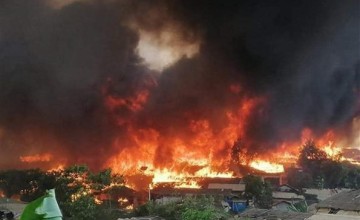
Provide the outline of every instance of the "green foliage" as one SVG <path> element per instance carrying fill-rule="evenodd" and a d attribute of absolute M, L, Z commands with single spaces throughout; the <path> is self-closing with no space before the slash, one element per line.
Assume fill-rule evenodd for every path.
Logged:
<path fill-rule="evenodd" d="M 175 217 L 180 216 L 180 208 L 178 204 L 174 202 L 173 202 L 166 204 L 157 204 L 154 202 L 150 202 L 147 204 L 148 214 L 150 215 L 159 216 L 164 218 L 168 220 L 174 220 L 178 219 Z"/>
<path fill-rule="evenodd" d="M 89 173 L 89 175 L 88 177 L 92 184 L 94 189 L 100 190 L 106 186 L 108 186 L 111 184 L 112 178 L 111 173 L 111 169 L 106 169 L 97 173 Z"/>
<path fill-rule="evenodd" d="M 341 185 L 342 180 L 346 177 L 348 171 L 347 171 L 341 163 L 340 161 L 326 160 L 321 164 L 321 171 L 324 178 L 324 187 L 327 188 L 335 188 Z"/>
<path fill-rule="evenodd" d="M 89 171 L 89 167 L 88 169 L 87 165 L 81 164 L 83 165 L 73 165 L 69 167 L 67 167 L 64 171 L 65 174 L 81 174 L 88 173 Z"/>
<path fill-rule="evenodd" d="M 327 160 L 327 156 L 325 152 L 319 149 L 316 145 L 314 141 L 310 140 L 306 142 L 301 150 L 298 163 L 300 164 L 305 171 L 313 173 L 313 177 L 314 175 L 316 176 L 320 174 L 317 172 L 321 169 L 321 165 L 323 161 Z"/>
<path fill-rule="evenodd" d="M 77 220 L 95 220 L 98 212 L 98 208 L 96 202 L 95 204 L 94 198 L 90 195 L 82 195 L 75 200 L 71 202 L 65 203 L 62 204 L 62 208 L 67 210 L 66 211 L 68 215 L 72 217 L 72 219 Z"/>
<path fill-rule="evenodd" d="M 116 187 L 120 187 L 123 182 L 122 178 L 116 175 L 112 175 L 110 168 L 93 174 L 86 165 L 75 165 L 65 169 L 64 171 L 61 171 L 56 174 L 56 180 L 55 187 L 57 192 L 59 205 L 63 212 L 64 216 L 72 217 L 74 219 L 91 219 L 96 217 L 95 213 L 100 213 L 99 209 L 100 207 L 95 202 L 95 192 L 102 193 L 111 193 L 110 186 L 114 182 Z"/>
<path fill-rule="evenodd" d="M 9 198 L 16 194 L 19 195 L 21 200 L 27 202 L 31 201 L 41 196 L 45 192 L 46 188 L 43 187 L 47 185 L 46 182 L 48 179 L 44 173 L 38 169 L 30 169 L 28 170 L 9 170 L 0 172 L 0 189 L 4 192 L 5 196 Z"/>
<path fill-rule="evenodd" d="M 149 203 L 146 204 L 142 205 L 141 205 L 134 210 L 134 215 L 137 216 L 148 216 L 149 214 L 149 210 L 148 205 L 149 207 Z"/>
<path fill-rule="evenodd" d="M 349 188 L 358 189 L 360 188 L 360 169 L 358 168 L 352 168 L 354 169 L 349 168 L 348 172 L 344 179 L 344 183 L 345 187 Z"/>
<path fill-rule="evenodd" d="M 14 195 L 19 195 L 22 201 L 30 202 L 43 195 L 47 189 L 55 188 L 58 203 L 62 211 L 65 218 L 69 217 L 76 220 L 89 219 L 93 219 L 97 216 L 101 216 L 96 219 L 117 219 L 112 217 L 113 213 L 107 206 L 95 204 L 95 193 L 107 193 L 111 199 L 113 193 L 121 194 L 124 190 L 124 182 L 122 176 L 116 174 L 112 174 L 111 169 L 106 169 L 96 173 L 91 172 L 86 165 L 74 165 L 63 170 L 50 172 L 44 172 L 38 169 L 24 170 L 9 170 L 0 172 L 0 188 L 8 198 Z"/>
<path fill-rule="evenodd" d="M 213 210 L 202 210 L 190 209 L 186 209 L 185 212 L 182 213 L 182 219 L 185 220 L 209 220 L 216 219 L 216 216 Z"/>
<path fill-rule="evenodd" d="M 23 175 L 24 171 L 12 170 L 7 170 L 9 171 L 4 171 L 0 173 L 0 188 L 4 193 L 7 198 L 9 198 L 20 191 L 21 189 L 26 188 L 26 184 L 24 180 L 23 179 Z"/>
<path fill-rule="evenodd" d="M 262 191 L 263 185 L 263 183 L 260 177 L 258 176 L 250 175 L 248 175 L 244 177 L 245 188 L 246 197 L 249 199 L 251 199 L 260 195 Z"/>
<path fill-rule="evenodd" d="M 263 182 L 260 177 L 252 175 L 248 175 L 244 177 L 245 187 L 245 194 L 248 200 L 249 199 L 255 199 L 254 203 L 260 208 L 270 208 L 272 205 L 272 190 L 270 184 L 266 182 Z"/>
<path fill-rule="evenodd" d="M 324 187 L 324 178 L 321 176 L 317 176 L 314 180 L 314 184 L 313 184 L 315 188 L 319 189 L 323 189 Z"/>
<path fill-rule="evenodd" d="M 346 163 L 340 160 L 341 155 L 336 155 L 330 158 L 326 154 L 325 152 L 319 149 L 313 141 L 306 142 L 301 151 L 298 163 L 302 166 L 304 172 L 301 174 L 297 173 L 298 177 L 295 173 L 289 173 L 288 177 L 289 181 L 289 184 L 299 188 L 306 187 L 315 187 L 320 189 L 325 188 L 347 187 L 356 188 L 358 182 L 355 173 L 354 169 L 359 169 L 351 165 L 351 166 L 346 165 Z"/>
<path fill-rule="evenodd" d="M 158 204 L 154 202 L 150 202 L 144 206 L 140 206 L 135 212 L 137 216 L 148 216 L 146 215 L 155 216 L 159 216 L 164 218 L 168 220 L 213 220 L 227 217 L 227 213 L 226 213 L 221 209 L 217 209 L 215 206 L 215 200 L 211 197 L 187 197 L 181 202 L 177 203 L 173 202 L 166 204 Z"/>
<path fill-rule="evenodd" d="M 213 197 L 206 197 L 202 196 L 204 197 L 191 198 L 191 197 L 185 199 L 182 206 L 181 220 L 213 220 L 218 219 L 222 217 L 226 217 L 226 213 L 222 210 L 219 210 L 215 208 L 215 202 Z"/>
<path fill-rule="evenodd" d="M 294 187 L 299 189 L 303 188 L 307 188 L 312 187 L 313 183 L 313 179 L 311 175 L 312 174 L 294 169 L 290 169 L 287 174 L 288 184 Z"/>
<path fill-rule="evenodd" d="M 257 199 L 257 203 L 260 208 L 271 208 L 272 204 L 272 190 L 270 184 L 266 182 L 264 182 L 261 193 L 258 195 Z"/>
<path fill-rule="evenodd" d="M 91 172 L 86 165 L 74 165 L 60 171 L 44 172 L 38 169 L 26 170 L 9 170 L 0 172 L 0 188 L 8 198 L 14 195 L 19 195 L 22 201 L 30 202 L 42 196 L 46 189 L 55 188 L 58 202 L 65 218 L 70 217 L 75 220 L 108 219 L 117 219 L 113 212 L 105 206 L 100 206 L 95 203 L 95 197 L 94 193 L 106 193 L 110 195 L 115 192 L 119 194 L 119 190 L 124 188 L 124 182 L 122 176 L 112 174 L 111 169 L 107 169 L 96 173 Z"/>
<path fill-rule="evenodd" d="M 289 210 L 296 212 L 301 212 L 306 213 L 308 210 L 308 206 L 306 200 L 302 200 L 304 201 L 300 201 L 291 205 L 289 208 Z"/>

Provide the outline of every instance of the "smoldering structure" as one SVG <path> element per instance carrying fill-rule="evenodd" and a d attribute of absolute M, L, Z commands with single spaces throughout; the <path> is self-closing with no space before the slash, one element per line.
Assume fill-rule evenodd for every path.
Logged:
<path fill-rule="evenodd" d="M 286 150 L 286 143 L 300 142 L 305 129 L 310 130 L 315 139 L 331 132 L 334 139 L 345 146 L 356 147 L 360 111 L 359 2 L 355 0 L 337 1 L 290 1 L 284 0 L 250 1 L 200 1 L 160 0 L 149 1 L 103 0 L 55 1 L 51 4 L 44 0 L 0 1 L 0 126 L 1 168 L 39 166 L 45 168 L 76 163 L 86 163 L 96 169 L 110 165 L 120 171 L 133 167 L 146 166 L 168 168 L 191 169 L 182 163 L 193 161 L 192 172 L 206 163 L 216 166 L 228 164 L 235 141 L 241 142 L 241 150 L 248 155 L 261 156 L 280 148 Z"/>

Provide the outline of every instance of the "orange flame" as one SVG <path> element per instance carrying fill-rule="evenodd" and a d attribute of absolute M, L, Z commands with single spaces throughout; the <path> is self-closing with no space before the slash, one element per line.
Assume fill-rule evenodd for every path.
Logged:
<path fill-rule="evenodd" d="M 148 88 L 139 91 L 128 97 L 117 97 L 107 93 L 108 88 L 104 88 L 103 94 L 105 95 L 104 101 L 109 111 L 114 114 L 114 118 L 117 124 L 122 126 L 126 131 L 126 141 L 120 137 L 113 142 L 113 148 L 118 149 L 118 153 L 109 158 L 104 166 L 112 168 L 116 172 L 133 177 L 140 176 L 138 182 L 143 182 L 143 176 L 151 177 L 150 182 L 143 184 L 175 183 L 176 187 L 200 188 L 195 178 L 211 178 L 215 177 L 230 178 L 240 174 L 235 167 L 245 166 L 268 173 L 282 173 L 286 167 L 296 165 L 299 153 L 303 144 L 307 140 L 312 139 L 316 140 L 319 146 L 331 157 L 337 156 L 341 151 L 341 146 L 334 146 L 335 140 L 340 140 L 331 129 L 319 138 L 310 128 L 304 128 L 299 136 L 301 140 L 297 141 L 284 141 L 265 155 L 248 155 L 248 148 L 240 149 L 237 164 L 233 164 L 231 148 L 237 141 L 252 142 L 252 140 L 246 140 L 246 130 L 248 121 L 255 112 L 259 115 L 263 115 L 263 109 L 266 105 L 266 97 L 243 97 L 243 88 L 238 84 L 229 85 L 228 92 L 235 96 L 242 97 L 241 101 L 237 104 L 238 108 L 224 109 L 221 113 L 222 120 L 226 121 L 220 129 L 212 126 L 211 121 L 205 118 L 185 120 L 183 130 L 164 135 L 154 127 L 139 127 L 131 121 L 133 116 L 115 114 L 117 109 L 126 109 L 133 114 L 140 112 L 148 100 L 150 88 L 156 84 L 148 83 Z M 127 181 L 128 185 L 136 188 L 136 180 Z"/>
<path fill-rule="evenodd" d="M 50 160 L 54 157 L 51 154 L 47 153 L 43 154 L 39 154 L 24 156 L 20 156 L 20 161 L 23 162 L 27 163 L 42 162 L 47 162 L 52 161 Z"/>
<path fill-rule="evenodd" d="M 261 98 L 255 98 L 244 101 L 236 112 L 226 110 L 225 114 L 229 124 L 220 131 L 214 131 L 209 121 L 204 119 L 198 120 L 190 120 L 188 126 L 190 133 L 186 139 L 180 135 L 167 138 L 162 137 L 156 129 L 138 129 L 129 125 L 127 129 L 127 136 L 131 145 L 124 147 L 124 142 L 120 139 L 114 142 L 115 148 L 121 149 L 120 153 L 114 156 L 106 163 L 116 172 L 132 175 L 137 173 L 153 177 L 152 183 L 177 183 L 176 187 L 180 187 L 199 188 L 198 184 L 190 179 L 195 178 L 212 178 L 217 177 L 226 178 L 230 178 L 234 176 L 233 171 L 227 169 L 230 159 L 231 161 L 230 148 L 238 138 L 244 134 L 244 122 L 254 109 L 265 101 Z"/>
<path fill-rule="evenodd" d="M 284 172 L 284 168 L 283 165 L 270 162 L 261 160 L 253 160 L 255 161 L 251 161 L 250 166 L 254 168 L 255 169 L 263 171 L 267 173 L 282 173 Z"/>

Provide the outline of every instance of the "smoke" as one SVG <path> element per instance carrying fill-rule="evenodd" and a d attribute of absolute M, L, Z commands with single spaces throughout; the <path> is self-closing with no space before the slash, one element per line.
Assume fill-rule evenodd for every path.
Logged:
<path fill-rule="evenodd" d="M 112 89 L 114 94 L 125 96 L 133 91 L 141 79 L 140 78 L 149 72 L 136 64 L 141 62 L 134 52 L 138 39 L 136 34 L 122 24 L 123 16 L 118 6 L 112 9 L 113 5 L 94 2 L 90 3 L 77 3 L 71 4 L 58 10 L 50 8 L 42 1 L 25 1 L 2 1 L 1 5 L 0 70 L 0 107 L 0 123 L 4 133 L 2 137 L 3 156 L 12 162 L 10 166 L 17 164 L 19 155 L 43 152 L 54 152 L 60 156 L 59 160 L 75 162 L 86 162 L 95 166 L 100 166 L 103 161 L 111 152 L 111 146 L 112 140 L 118 128 L 114 125 L 106 115 L 107 111 L 104 106 L 101 88 L 109 77 L 117 84 Z"/>
<path fill-rule="evenodd" d="M 26 166 L 20 163 L 20 156 L 45 154 L 51 152 L 59 163 L 88 163 L 95 168 L 101 167 L 110 156 L 133 144 L 128 135 L 130 129 L 153 129 L 159 136 L 160 143 L 155 153 L 155 160 L 171 164 L 172 146 L 167 143 L 167 137 L 175 136 L 188 145 L 196 134 L 189 127 L 190 122 L 206 120 L 214 134 L 220 134 L 230 123 L 228 113 L 238 112 L 243 103 L 255 99 L 260 101 L 251 108 L 251 114 L 241 122 L 244 130 L 240 137 L 250 151 L 259 153 L 271 149 L 281 142 L 300 138 L 302 129 L 310 128 L 319 136 L 330 128 L 340 132 L 351 128 L 353 119 L 359 116 L 360 73 L 358 0 L 336 1 L 244 1 L 161 1 L 123 1 L 109 0 L 67 1 L 50 4 L 44 0 L 0 1 L 0 139 L 2 167 Z M 159 58 L 154 60 L 148 59 L 156 49 L 168 51 L 169 61 L 151 66 L 151 62 L 158 62 Z M 154 47 L 146 56 L 139 47 L 145 38 L 148 47 Z M 232 143 L 219 148 L 218 154 L 225 154 Z M 119 148 L 114 147 L 114 141 L 122 143 Z"/>
<path fill-rule="evenodd" d="M 251 148 L 255 151 L 275 145 L 282 141 L 299 138 L 304 127 L 313 128 L 316 134 L 323 134 L 328 128 L 339 129 L 348 126 L 354 116 L 359 114 L 359 72 L 357 67 L 359 60 L 359 17 L 356 12 L 360 3 L 354 1 L 347 1 L 343 4 L 333 1 L 319 1 L 315 2 L 301 1 L 294 2 L 286 1 L 229 1 L 222 3 L 203 1 L 172 1 L 167 6 L 187 28 L 186 32 L 201 33 L 201 48 L 198 56 L 193 59 L 185 59 L 164 71 L 151 103 L 151 115 L 160 116 L 154 121 L 162 121 L 161 125 L 166 130 L 174 126 L 184 127 L 183 121 L 187 121 L 184 112 L 194 112 L 193 117 L 210 119 L 214 128 L 226 124 L 226 119 L 222 118 L 223 110 L 233 107 L 246 97 L 263 96 L 267 97 L 267 103 L 248 118 L 244 138 L 255 141 Z M 241 95 L 235 97 L 228 93 L 228 86 L 237 82 L 242 89 Z M 161 106 L 167 100 L 171 100 L 170 106 Z M 164 126 L 164 120 L 170 122 Z"/>

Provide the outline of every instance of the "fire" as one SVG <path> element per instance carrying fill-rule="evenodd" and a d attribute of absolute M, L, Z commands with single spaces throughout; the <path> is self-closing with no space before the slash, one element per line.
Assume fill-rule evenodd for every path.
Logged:
<path fill-rule="evenodd" d="M 112 167 L 114 171 L 125 175 L 130 175 L 141 174 L 147 176 L 152 176 L 152 184 L 163 183 L 176 183 L 176 187 L 180 187 L 199 188 L 198 184 L 192 179 L 201 178 L 229 178 L 234 177 L 234 171 L 228 169 L 231 159 L 231 148 L 240 136 L 244 136 L 244 124 L 249 116 L 258 107 L 264 104 L 264 98 L 247 98 L 240 104 L 239 108 L 234 111 L 226 110 L 224 114 L 228 123 L 222 130 L 214 130 L 211 125 L 210 121 L 206 119 L 189 120 L 185 129 L 189 132 L 185 134 L 179 133 L 165 138 L 158 130 L 151 128 L 137 128 L 131 125 L 127 125 L 127 135 L 128 141 L 124 143 L 122 139 L 114 140 L 114 148 L 121 149 L 118 154 L 109 159 L 107 166 Z M 121 101 L 121 107 L 124 107 L 122 103 Z"/>
<path fill-rule="evenodd" d="M 112 96 L 107 96 L 105 102 L 109 109 L 110 110 L 112 111 L 118 108 L 125 107 L 129 109 L 134 112 L 139 111 L 142 107 L 142 106 L 147 100 L 149 93 L 147 90 L 142 90 L 144 91 L 140 91 L 133 96 L 129 97 L 123 98 Z"/>
<path fill-rule="evenodd" d="M 153 183 L 159 183 L 174 182 L 178 182 L 182 180 L 186 176 L 183 174 L 178 174 L 174 172 L 169 171 L 168 169 L 163 169 L 165 170 L 157 170 L 154 172 L 150 172 L 149 174 L 154 176 L 153 179 Z"/>
<path fill-rule="evenodd" d="M 328 157 L 332 158 L 337 156 L 341 155 L 342 149 L 338 147 L 332 146 L 330 145 L 332 144 L 328 145 L 322 148 L 322 150 L 324 150 Z"/>
<path fill-rule="evenodd" d="M 64 170 L 65 166 L 64 164 L 60 164 L 58 165 L 53 167 L 47 170 L 49 172 L 56 171 L 60 171 Z"/>
<path fill-rule="evenodd" d="M 263 171 L 267 173 L 282 173 L 284 172 L 284 168 L 283 165 L 270 162 L 261 160 L 255 160 L 251 162 L 250 165 L 252 168 Z"/>
<path fill-rule="evenodd" d="M 126 198 L 120 197 L 118 200 L 118 201 L 120 204 L 129 202 L 130 201 Z"/>
<path fill-rule="evenodd" d="M 210 169 L 212 168 L 209 167 L 205 167 L 195 173 L 196 176 L 203 177 L 208 177 L 212 178 L 216 177 L 225 178 L 229 178 L 233 177 L 233 173 L 229 172 L 216 172 Z"/>
<path fill-rule="evenodd" d="M 0 38 L 2 49 L 0 61 L 1 71 L 0 124 L 1 168 L 40 168 L 56 170 L 75 163 L 87 164 L 93 170 L 111 167 L 114 172 L 133 178 L 126 185 L 174 183 L 180 187 L 198 187 L 201 178 L 226 178 L 239 177 L 254 169 L 272 173 L 284 172 L 288 165 L 296 165 L 302 144 L 308 139 L 314 139 L 319 147 L 331 158 L 356 162 L 356 158 L 342 155 L 344 149 L 360 147 L 360 98 L 358 70 L 359 66 L 355 51 L 358 41 L 346 37 L 354 32 L 355 16 L 341 18 L 349 25 L 331 24 L 332 19 L 308 19 L 315 22 L 300 22 L 296 14 L 287 13 L 288 4 L 279 4 L 279 18 L 289 17 L 289 24 L 270 28 L 266 20 L 259 17 L 263 5 L 235 4 L 231 7 L 212 7 L 220 10 L 196 10 L 202 6 L 172 1 L 155 1 L 152 5 L 148 1 L 42 0 L 27 4 L 27 15 L 15 20 L 11 17 L 19 6 L 7 4 L 0 28 L 6 30 L 6 36 Z M 313 7 L 347 16 L 344 10 L 354 8 L 349 6 L 333 11 L 329 4 Z M 269 45 L 278 48 L 275 52 L 268 52 Z M 314 48 L 306 42 L 319 42 Z M 309 58 L 298 60 L 304 52 Z M 247 13 L 248 6 L 255 13 Z M 298 35 L 304 29 L 307 34 Z M 83 36 L 92 36 L 86 41 Z M 306 4 L 301 9 L 311 6 Z"/>
<path fill-rule="evenodd" d="M 317 135 L 309 128 L 305 128 L 298 134 L 299 140 L 284 140 L 265 155 L 254 153 L 247 144 L 250 143 L 254 145 L 259 144 L 255 141 L 248 139 L 247 132 L 247 124 L 249 120 L 255 113 L 262 117 L 267 104 L 267 97 L 242 97 L 236 108 L 225 108 L 218 114 L 224 122 L 220 128 L 215 128 L 212 120 L 205 117 L 193 118 L 192 112 L 184 113 L 184 118 L 181 129 L 171 125 L 163 130 L 157 126 L 157 121 L 147 121 L 148 126 L 136 123 L 136 114 L 141 114 L 151 97 L 151 89 L 158 85 L 150 79 L 145 82 L 145 88 L 130 92 L 127 96 L 121 97 L 112 93 L 113 81 L 109 78 L 102 90 L 104 106 L 110 114 L 115 125 L 119 126 L 123 134 L 115 138 L 112 144 L 113 154 L 104 165 L 104 167 L 111 167 L 113 171 L 126 176 L 126 185 L 134 189 L 146 189 L 149 183 L 153 186 L 164 184 L 169 184 L 178 188 L 200 188 L 200 180 L 204 178 L 225 178 L 242 177 L 239 166 L 244 166 L 267 173 L 283 173 L 287 166 L 295 166 L 303 143 L 307 140 L 314 139 L 330 158 L 335 158 L 341 154 L 342 146 L 336 145 L 340 139 L 333 130 L 329 130 L 322 135 Z M 244 91 L 240 84 L 232 84 L 227 88 L 227 92 L 234 96 L 242 96 Z M 234 154 L 233 148 L 238 141 L 240 143 Z M 341 160 L 348 160 L 342 156 Z M 357 130 L 360 126 L 354 126 Z"/>
<path fill-rule="evenodd" d="M 133 210 L 134 209 L 134 205 L 132 204 L 129 205 L 124 208 L 127 210 Z"/>
<path fill-rule="evenodd" d="M 27 163 L 42 162 L 47 162 L 51 161 L 52 157 L 53 158 L 52 154 L 46 153 L 44 154 L 39 154 L 23 156 L 20 156 L 20 161 L 23 162 Z"/>
<path fill-rule="evenodd" d="M 76 193 L 71 195 L 71 201 L 73 202 L 77 200 L 83 196 L 85 196 L 89 194 L 89 192 L 87 191 L 81 191 L 83 192 Z"/>
<path fill-rule="evenodd" d="M 100 205 L 104 202 L 103 201 L 97 198 L 94 199 L 94 200 L 96 204 Z"/>
<path fill-rule="evenodd" d="M 189 173 L 180 173 L 166 169 L 167 168 L 160 170 L 161 169 L 157 169 L 154 171 L 150 171 L 146 172 L 147 175 L 152 176 L 153 176 L 152 182 L 153 184 L 164 183 L 175 183 L 174 187 L 177 188 L 200 188 L 199 184 L 193 179 L 198 178 L 206 178 L 204 177 L 211 178 L 216 177 L 225 178 L 229 178 L 233 177 L 233 174 L 229 172 L 218 172 L 212 171 L 210 167 L 204 167 L 193 174 Z"/>
<path fill-rule="evenodd" d="M 247 98 L 242 102 L 237 110 L 228 110 L 224 112 L 228 124 L 218 131 L 213 130 L 210 121 L 205 119 L 193 120 L 189 120 L 186 128 L 190 133 L 185 135 L 181 133 L 170 136 L 163 136 L 157 129 L 151 128 L 137 128 L 131 125 L 127 126 L 127 136 L 129 140 L 124 144 L 121 139 L 114 141 L 114 147 L 121 149 L 118 154 L 109 159 L 107 165 L 113 168 L 115 172 L 123 173 L 126 176 L 142 175 L 153 178 L 148 184 L 172 183 L 175 187 L 196 188 L 200 187 L 197 180 L 203 178 L 223 178 L 242 177 L 233 170 L 229 169 L 229 165 L 233 159 L 231 155 L 231 147 L 241 137 L 245 137 L 245 125 L 250 115 L 259 108 L 267 104 L 265 97 L 257 97 L 253 98 Z M 295 166 L 303 143 L 310 139 L 316 139 L 318 143 L 331 159 L 337 157 L 341 152 L 341 148 L 334 144 L 337 137 L 334 131 L 330 130 L 322 136 L 317 136 L 308 128 L 304 128 L 300 135 L 302 140 L 279 143 L 281 144 L 265 157 L 258 155 L 252 157 L 247 155 L 247 149 L 240 149 L 239 160 L 236 166 L 243 165 L 268 173 L 283 173 L 286 166 Z M 241 92 L 241 88 L 235 84 L 230 86 L 229 91 L 235 95 Z M 127 183 L 136 189 L 136 183 L 138 181 L 133 179 Z M 139 104 L 136 111 L 140 111 L 143 104 Z M 126 108 L 135 110 L 131 104 Z M 146 103 L 144 99 L 135 99 L 133 100 L 144 100 L 139 103 Z M 122 106 L 122 101 L 117 107 Z"/>

